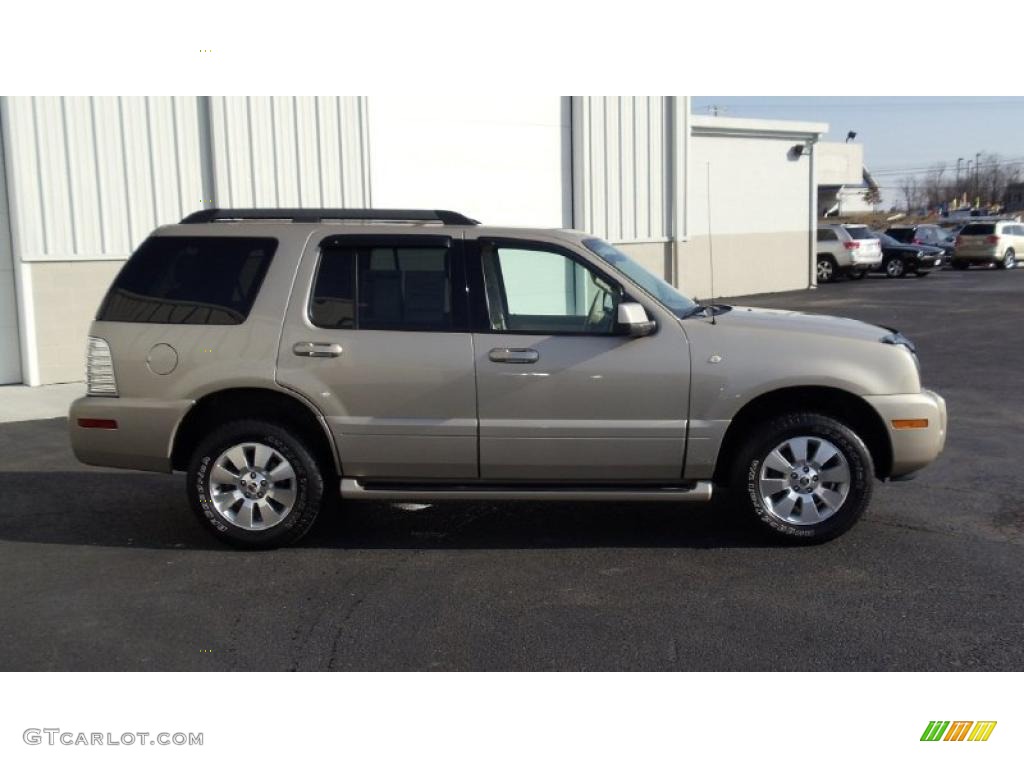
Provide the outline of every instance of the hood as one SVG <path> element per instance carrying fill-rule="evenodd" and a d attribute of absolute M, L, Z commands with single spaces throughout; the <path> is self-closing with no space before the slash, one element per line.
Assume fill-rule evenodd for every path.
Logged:
<path fill-rule="evenodd" d="M 835 337 L 877 342 L 891 330 L 852 319 L 834 316 L 813 314 L 787 310 L 769 309 L 740 306 L 735 306 L 729 311 L 716 315 L 716 323 L 743 330 L 810 334 L 818 336 L 827 335 Z"/>
<path fill-rule="evenodd" d="M 883 245 L 883 252 L 888 252 L 892 251 L 904 253 L 921 253 L 925 255 L 929 255 L 936 256 L 944 253 L 944 249 L 940 247 L 923 244 L 906 244 L 902 243 L 898 245 Z"/>

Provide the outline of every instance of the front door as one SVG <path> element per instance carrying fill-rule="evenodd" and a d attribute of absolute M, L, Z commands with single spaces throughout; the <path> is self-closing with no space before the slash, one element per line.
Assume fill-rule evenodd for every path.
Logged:
<path fill-rule="evenodd" d="M 444 235 L 337 235 L 312 244 L 300 265 L 279 352 L 278 381 L 305 396 L 324 414 L 339 448 L 344 474 L 349 477 L 392 479 L 475 479 L 477 475 L 476 400 L 472 338 L 468 325 L 461 238 Z"/>
<path fill-rule="evenodd" d="M 480 475 L 483 480 L 620 482 L 627 481 L 674 481 L 682 476 L 689 382 L 688 348 L 684 333 L 669 314 L 646 299 L 646 310 L 659 321 L 655 334 L 637 339 L 622 334 L 617 326 L 617 304 L 632 299 L 613 277 L 567 247 L 551 244 L 503 239 L 479 241 L 470 251 L 472 281 L 483 286 L 475 292 L 487 298 L 478 323 L 488 328 L 474 335 L 480 439 Z"/>

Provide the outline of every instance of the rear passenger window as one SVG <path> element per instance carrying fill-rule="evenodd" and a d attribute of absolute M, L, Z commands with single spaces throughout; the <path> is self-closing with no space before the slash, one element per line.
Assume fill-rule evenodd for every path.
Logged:
<path fill-rule="evenodd" d="M 817 242 L 836 241 L 838 238 L 834 231 L 830 229 L 817 229 Z"/>
<path fill-rule="evenodd" d="M 216 237 L 182 237 L 163 236 L 148 238 L 126 263 L 110 288 L 97 316 L 101 321 L 180 324 L 235 325 L 245 321 L 255 300 L 277 246 L 277 240 L 272 238 Z"/>
<path fill-rule="evenodd" d="M 333 245 L 323 249 L 314 285 L 310 309 L 310 322 L 319 327 L 333 329 L 447 331 L 464 328 L 460 302 L 453 300 L 453 268 L 450 248 L 446 246 L 409 246 L 384 244 Z"/>

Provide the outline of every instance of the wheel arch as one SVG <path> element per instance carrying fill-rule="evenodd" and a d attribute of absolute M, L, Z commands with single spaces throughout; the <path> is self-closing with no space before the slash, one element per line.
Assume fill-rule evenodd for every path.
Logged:
<path fill-rule="evenodd" d="M 293 430 L 304 439 L 324 469 L 332 469 L 340 476 L 341 464 L 334 440 L 324 418 L 310 403 L 287 391 L 254 387 L 239 387 L 220 390 L 204 395 L 187 412 L 176 429 L 171 449 L 171 464 L 173 470 L 185 470 L 193 452 L 204 436 L 219 425 L 243 418 L 263 418 Z"/>
<path fill-rule="evenodd" d="M 769 391 L 754 398 L 743 406 L 732 419 L 719 449 L 713 477 L 716 483 L 727 486 L 732 464 L 745 438 L 757 424 L 786 412 L 811 411 L 832 417 L 850 427 L 863 440 L 871 455 L 877 479 L 889 477 L 893 460 L 892 445 L 882 417 L 862 398 L 846 390 L 828 386 L 798 386 Z"/>

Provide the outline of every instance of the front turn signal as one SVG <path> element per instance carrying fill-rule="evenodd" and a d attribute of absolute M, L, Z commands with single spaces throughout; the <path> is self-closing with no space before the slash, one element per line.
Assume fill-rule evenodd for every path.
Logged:
<path fill-rule="evenodd" d="M 928 427 L 929 421 L 925 418 L 919 419 L 895 419 L 891 421 L 892 427 L 897 430 L 908 429 L 923 429 Z"/>

